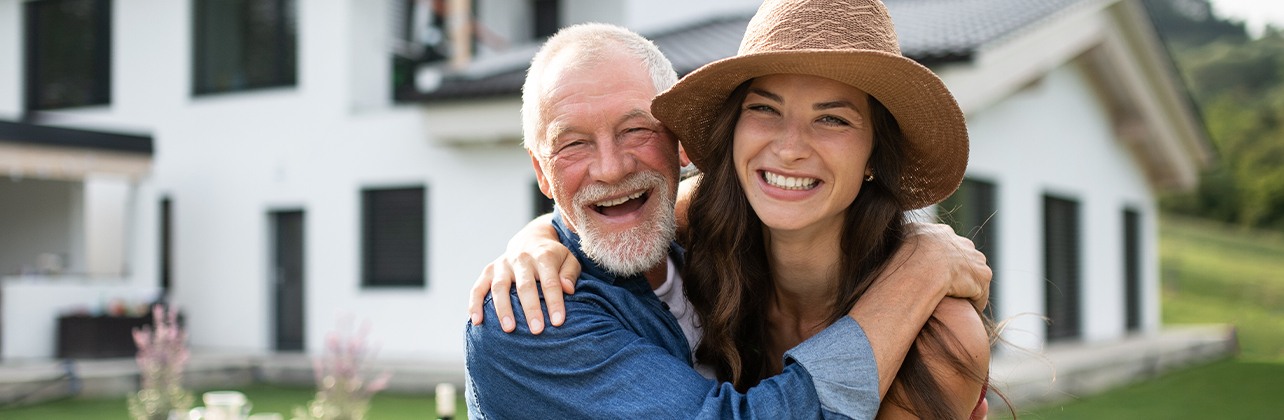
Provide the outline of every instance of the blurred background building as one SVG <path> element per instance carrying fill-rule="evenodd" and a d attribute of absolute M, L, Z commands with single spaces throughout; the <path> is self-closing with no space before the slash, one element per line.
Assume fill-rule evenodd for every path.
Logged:
<path fill-rule="evenodd" d="M 562 26 L 589 21 L 621 24 L 652 37 L 683 74 L 734 52 L 758 0 L 681 1 L 667 0 L 0 0 L 0 176 L 0 275 L 0 359 L 55 358 L 59 315 L 120 313 L 163 297 L 180 306 L 195 351 L 235 353 L 320 352 L 326 332 L 346 313 L 372 321 L 382 357 L 462 366 L 466 293 L 484 265 L 500 253 L 511 233 L 552 204 L 540 194 L 521 141 L 519 84 L 539 42 Z M 1143 7 L 1135 0 L 887 0 L 905 53 L 941 74 L 968 116 L 972 148 L 968 176 L 958 194 L 936 209 L 987 254 L 995 271 L 991 306 L 996 319 L 1010 321 L 1003 337 L 1023 348 L 1092 347 L 1160 333 L 1156 194 L 1193 188 L 1211 156 L 1205 131 Z"/>

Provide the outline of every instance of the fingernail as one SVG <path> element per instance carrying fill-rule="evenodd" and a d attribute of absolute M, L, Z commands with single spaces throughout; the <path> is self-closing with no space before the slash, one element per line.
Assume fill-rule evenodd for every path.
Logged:
<path fill-rule="evenodd" d="M 512 332 L 515 328 L 515 323 L 513 319 L 509 316 L 505 316 L 501 321 L 501 325 L 503 330 L 507 332 Z"/>
<path fill-rule="evenodd" d="M 542 320 L 538 319 L 528 319 L 528 325 L 531 332 L 534 333 L 542 332 L 543 326 Z"/>
<path fill-rule="evenodd" d="M 557 312 L 553 312 L 550 316 L 552 325 L 557 326 L 561 325 L 564 321 L 564 314 L 559 311 Z"/>
<path fill-rule="evenodd" d="M 471 318 L 472 325 L 477 326 L 475 325 L 480 325 L 481 321 L 481 315 L 475 312 L 470 314 L 470 320 Z"/>

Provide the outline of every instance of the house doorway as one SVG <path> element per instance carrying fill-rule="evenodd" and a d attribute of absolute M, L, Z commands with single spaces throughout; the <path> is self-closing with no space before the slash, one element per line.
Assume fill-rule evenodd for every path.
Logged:
<path fill-rule="evenodd" d="M 302 351 L 304 347 L 305 309 L 304 234 L 304 212 L 301 210 L 271 211 L 272 247 L 272 259 L 271 286 L 274 297 L 274 339 L 276 351 Z"/>

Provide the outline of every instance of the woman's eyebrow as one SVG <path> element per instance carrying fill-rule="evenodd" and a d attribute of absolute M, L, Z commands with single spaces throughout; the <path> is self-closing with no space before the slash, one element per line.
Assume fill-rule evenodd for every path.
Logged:
<path fill-rule="evenodd" d="M 845 100 L 837 100 L 835 101 L 823 102 L 812 105 L 814 110 L 823 110 L 837 108 L 844 108 L 842 107 L 850 108 L 859 112 L 859 110 L 852 102 Z"/>
<path fill-rule="evenodd" d="M 752 93 L 761 96 L 778 103 L 783 103 L 783 98 L 778 95 L 760 88 L 750 88 L 750 93 Z"/>

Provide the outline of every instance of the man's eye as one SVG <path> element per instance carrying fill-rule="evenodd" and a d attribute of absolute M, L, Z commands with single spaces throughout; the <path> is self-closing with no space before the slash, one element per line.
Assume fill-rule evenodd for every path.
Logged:
<path fill-rule="evenodd" d="M 558 150 L 561 151 L 571 150 L 585 146 L 587 142 L 580 140 L 576 140 L 570 141 L 564 143 L 560 146 Z"/>

